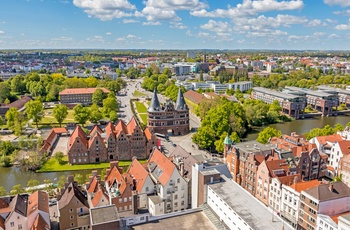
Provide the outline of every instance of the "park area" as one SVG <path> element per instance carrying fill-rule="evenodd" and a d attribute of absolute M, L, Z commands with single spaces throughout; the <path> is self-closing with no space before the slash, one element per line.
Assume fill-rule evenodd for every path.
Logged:
<path fill-rule="evenodd" d="M 85 164 L 73 165 L 68 164 L 68 158 L 69 157 L 65 156 L 60 160 L 59 160 L 54 157 L 51 158 L 38 170 L 35 172 L 50 172 L 69 171 L 88 170 L 109 168 L 110 167 L 110 163 L 109 162 L 103 163 Z M 123 167 L 123 169 L 125 172 L 130 165 L 132 161 L 131 160 L 129 161 L 119 161 L 119 166 Z M 142 165 L 144 163 L 148 160 L 138 160 Z"/>
<path fill-rule="evenodd" d="M 147 123 L 147 108 L 144 102 L 136 101 L 135 104 L 136 110 L 142 122 L 142 123 L 146 125 Z"/>

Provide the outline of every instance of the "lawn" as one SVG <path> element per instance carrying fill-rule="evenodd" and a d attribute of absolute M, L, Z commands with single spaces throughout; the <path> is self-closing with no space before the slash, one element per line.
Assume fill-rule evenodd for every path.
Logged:
<path fill-rule="evenodd" d="M 52 109 L 45 109 L 44 112 L 45 115 L 39 124 L 40 125 L 41 123 L 46 124 L 58 123 L 54 117 L 53 114 Z M 69 111 L 68 109 L 68 114 L 66 118 L 66 119 L 63 120 L 64 125 L 65 124 L 71 122 L 75 122 L 74 116 L 73 113 L 74 113 L 72 109 L 70 109 Z"/>
<path fill-rule="evenodd" d="M 148 106 L 150 106 L 151 102 L 152 101 L 147 101 Z"/>
<path fill-rule="evenodd" d="M 35 172 L 50 172 L 67 171 L 88 170 L 98 169 L 109 168 L 110 164 L 109 162 L 105 163 L 88 164 L 74 165 L 69 165 L 68 162 L 68 158 L 66 155 L 63 159 L 63 163 L 61 164 L 53 157 L 51 158 L 38 170 Z M 124 167 L 122 168 L 129 167 L 130 163 L 133 161 L 129 160 L 131 161 L 119 161 L 119 166 Z M 148 160 L 138 160 L 141 164 L 146 162 Z"/>
<path fill-rule="evenodd" d="M 141 116 L 142 121 L 146 126 L 147 122 L 147 114 L 139 114 L 140 118 Z"/>
<path fill-rule="evenodd" d="M 135 104 L 136 104 L 136 108 L 139 114 L 140 113 L 147 113 L 147 109 L 145 105 L 141 102 L 136 101 Z"/>
<path fill-rule="evenodd" d="M 134 97 L 146 97 L 147 95 L 146 94 L 141 92 L 137 90 L 135 90 L 133 94 Z"/>
<path fill-rule="evenodd" d="M 190 110 L 194 112 L 198 106 L 198 104 L 197 104 L 192 101 L 185 99 L 186 104 L 189 106 Z"/>

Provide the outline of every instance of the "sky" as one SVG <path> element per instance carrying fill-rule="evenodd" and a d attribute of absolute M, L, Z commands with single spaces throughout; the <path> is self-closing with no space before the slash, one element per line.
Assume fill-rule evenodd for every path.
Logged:
<path fill-rule="evenodd" d="M 350 50 L 350 0 L 1 0 L 0 15 L 0 49 L 158 49 L 262 49 L 285 50 Z"/>

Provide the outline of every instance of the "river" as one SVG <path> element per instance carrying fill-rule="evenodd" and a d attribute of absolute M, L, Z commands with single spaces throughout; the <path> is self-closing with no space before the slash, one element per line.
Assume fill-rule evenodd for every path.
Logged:
<path fill-rule="evenodd" d="M 12 189 L 13 185 L 20 184 L 23 186 L 27 185 L 28 180 L 33 179 L 37 179 L 41 184 L 46 178 L 54 182 L 56 177 L 56 182 L 61 175 L 66 175 L 78 173 L 81 174 L 85 177 L 86 174 L 91 174 L 91 170 L 68 172 L 37 173 L 29 172 L 21 172 L 17 167 L 6 168 L 0 167 L 0 185 L 5 187 L 8 192 Z M 293 132 L 300 134 L 307 132 L 311 129 L 316 128 L 321 128 L 328 124 L 332 126 L 338 123 L 343 125 L 343 126 L 350 122 L 350 116 L 335 116 L 331 117 L 317 117 L 310 119 L 305 119 L 295 120 L 288 122 L 268 125 L 282 131 L 283 134 L 289 134 Z M 266 127 L 255 127 L 243 140 L 255 140 L 259 132 Z"/>

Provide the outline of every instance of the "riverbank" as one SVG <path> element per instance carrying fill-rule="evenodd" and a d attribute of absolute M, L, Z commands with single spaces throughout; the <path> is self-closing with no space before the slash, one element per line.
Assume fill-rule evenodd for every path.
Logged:
<path fill-rule="evenodd" d="M 65 156 L 60 164 L 59 161 L 53 157 L 48 160 L 39 170 L 36 170 L 37 173 L 61 172 L 66 171 L 75 171 L 88 170 L 105 169 L 110 167 L 110 163 L 108 162 L 104 163 L 86 164 L 72 165 L 68 164 L 68 160 Z M 124 169 L 129 167 L 132 161 L 130 160 L 128 161 L 119 161 L 119 166 L 124 168 Z M 138 160 L 141 164 L 147 161 L 148 160 Z"/>

